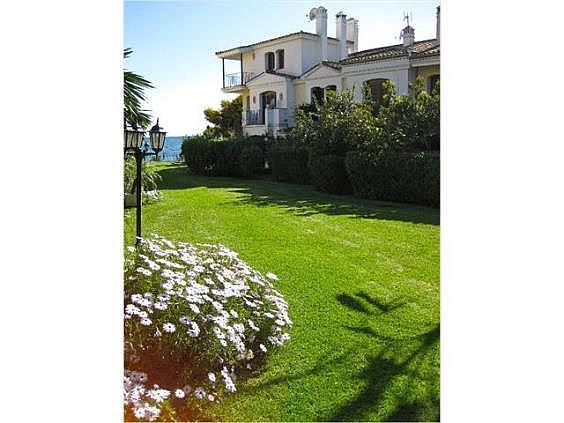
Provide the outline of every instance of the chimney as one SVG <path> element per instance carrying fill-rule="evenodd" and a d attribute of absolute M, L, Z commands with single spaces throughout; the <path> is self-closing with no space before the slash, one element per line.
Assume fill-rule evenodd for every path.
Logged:
<path fill-rule="evenodd" d="M 348 54 L 347 53 L 347 23 L 346 16 L 343 12 L 339 12 L 336 16 L 336 37 L 339 41 L 339 59 L 341 60 L 346 58 Z"/>
<path fill-rule="evenodd" d="M 347 40 L 353 42 L 353 44 L 352 48 L 350 52 L 357 52 L 358 50 L 358 20 L 357 20 L 353 18 L 349 18 L 346 22 L 347 22 Z"/>
<path fill-rule="evenodd" d="M 321 60 L 323 61 L 327 60 L 328 56 L 327 24 L 327 10 L 322 6 L 317 7 L 310 10 L 309 16 L 310 20 L 316 20 L 316 33 L 320 36 L 321 50 Z"/>
<path fill-rule="evenodd" d="M 403 39 L 403 46 L 405 47 L 409 47 L 413 45 L 415 38 L 414 28 L 408 25 L 401 31 L 400 37 Z"/>
<path fill-rule="evenodd" d="M 436 10 L 436 38 L 439 43 L 440 43 L 440 5 L 439 5 Z"/>

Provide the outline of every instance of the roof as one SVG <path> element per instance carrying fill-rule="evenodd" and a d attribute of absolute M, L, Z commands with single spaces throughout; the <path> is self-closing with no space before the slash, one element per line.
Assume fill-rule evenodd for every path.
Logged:
<path fill-rule="evenodd" d="M 342 70 L 341 69 L 339 62 L 333 61 L 321 61 L 321 62 L 314 65 L 305 71 L 304 71 L 300 77 L 304 77 L 318 68 L 322 66 L 326 66 L 338 71 Z"/>
<path fill-rule="evenodd" d="M 413 58 L 440 55 L 440 42 L 436 39 L 431 39 L 427 40 L 417 41 L 410 47 L 405 47 L 401 44 L 370 49 L 357 52 L 351 54 L 346 58 L 339 61 L 340 65 L 356 64 L 403 57 L 409 57 Z"/>
<path fill-rule="evenodd" d="M 320 36 L 318 34 L 302 31 L 291 33 L 265 40 L 255 43 L 247 45 L 235 47 L 225 50 L 216 52 L 215 54 L 218 55 L 228 52 L 232 50 L 243 49 L 247 49 L 263 44 L 274 41 L 280 40 L 286 38 L 288 38 L 299 35 L 304 35 L 318 37 Z M 338 41 L 338 39 L 333 37 L 326 37 L 331 40 Z M 347 43 L 354 43 L 350 40 L 347 40 Z"/>

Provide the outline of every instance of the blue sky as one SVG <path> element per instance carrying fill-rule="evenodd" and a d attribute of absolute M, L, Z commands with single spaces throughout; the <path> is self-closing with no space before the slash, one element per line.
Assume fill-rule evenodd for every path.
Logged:
<path fill-rule="evenodd" d="M 315 22 L 311 22 L 305 17 L 311 8 L 322 5 L 328 9 L 328 36 L 335 36 L 335 15 L 340 11 L 359 20 L 359 46 L 361 50 L 386 45 L 397 44 L 400 31 L 404 24 L 402 18 L 404 12 L 410 12 L 417 40 L 435 38 L 435 10 L 440 1 L 358 1 L 352 0 L 330 1 L 325 0 L 311 1 L 209 1 L 126 1 L 124 8 L 124 47 L 130 47 L 135 51 L 126 62 L 125 67 L 142 75 L 151 81 L 157 88 L 149 90 L 147 108 L 151 109 L 154 116 L 159 116 L 161 125 L 172 135 L 194 134 L 203 130 L 207 124 L 202 114 L 205 107 L 218 107 L 221 99 L 235 97 L 221 93 L 222 77 L 221 60 L 216 57 L 213 52 L 251 43 L 301 30 L 315 32 Z M 231 64 L 233 71 L 238 71 L 238 62 L 226 61 L 226 67 Z"/>

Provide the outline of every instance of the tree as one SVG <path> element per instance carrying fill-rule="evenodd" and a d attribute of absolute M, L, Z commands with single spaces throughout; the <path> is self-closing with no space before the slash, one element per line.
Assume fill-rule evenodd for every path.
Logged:
<path fill-rule="evenodd" d="M 241 116 L 243 107 L 242 106 L 242 96 L 239 96 L 232 100 L 225 100 L 221 101 L 221 105 L 219 110 L 208 108 L 204 110 L 205 119 L 213 125 L 213 127 L 208 127 L 205 132 L 205 135 L 213 137 L 221 136 L 226 137 L 236 136 L 242 134 L 242 127 Z"/>
<path fill-rule="evenodd" d="M 144 90 L 147 88 L 155 88 L 147 79 L 133 72 L 124 69 L 124 118 L 131 124 L 145 129 L 150 123 L 151 117 L 147 110 L 142 109 L 142 104 L 145 100 Z M 126 48 L 124 51 L 124 59 L 128 58 L 132 52 L 131 48 Z"/>

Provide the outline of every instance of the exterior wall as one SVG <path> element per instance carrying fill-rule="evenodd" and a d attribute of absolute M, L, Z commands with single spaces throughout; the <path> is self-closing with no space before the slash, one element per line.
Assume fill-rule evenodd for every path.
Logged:
<path fill-rule="evenodd" d="M 425 89 L 427 89 L 427 86 L 428 78 L 433 75 L 440 75 L 440 65 L 431 65 L 429 66 L 423 66 L 414 68 L 415 70 L 415 77 L 421 77 L 424 79 L 425 85 Z"/>
<path fill-rule="evenodd" d="M 307 103 L 307 100 L 305 87 L 306 85 L 304 81 L 294 81 L 294 94 L 295 92 L 294 102 L 296 106 Z"/>
<path fill-rule="evenodd" d="M 377 78 L 389 79 L 394 85 L 399 94 L 404 95 L 408 95 L 409 71 L 409 62 L 405 59 L 399 60 L 393 60 L 382 62 L 374 62 L 356 65 L 347 65 L 342 68 L 343 75 L 346 79 L 346 88 L 355 88 L 354 95 L 355 100 L 362 100 L 362 89 L 364 81 Z"/>
<path fill-rule="evenodd" d="M 302 64 L 300 75 L 302 74 L 316 65 L 321 61 L 320 40 L 314 40 L 305 38 L 301 40 L 301 52 L 302 56 L 301 60 Z M 333 61 L 339 61 L 339 46 L 338 41 L 329 39 L 328 42 L 328 60 Z"/>
<path fill-rule="evenodd" d="M 246 135 L 251 135 L 249 136 L 256 135 L 265 135 L 266 133 L 266 127 L 263 125 L 255 125 L 251 126 L 244 126 L 243 129 L 243 133 Z"/>
<path fill-rule="evenodd" d="M 301 40 L 299 39 L 280 42 L 267 46 L 261 46 L 243 54 L 243 71 L 253 73 L 257 75 L 265 71 L 266 67 L 265 58 L 265 53 L 269 52 L 276 53 L 277 50 L 284 49 L 284 68 L 276 69 L 282 71 L 282 72 L 298 76 L 301 74 L 302 62 L 300 47 Z M 277 57 L 275 57 L 275 68 L 278 66 Z M 255 57 L 253 60 L 253 54 L 254 53 Z"/>

